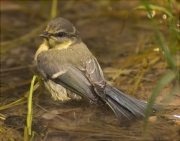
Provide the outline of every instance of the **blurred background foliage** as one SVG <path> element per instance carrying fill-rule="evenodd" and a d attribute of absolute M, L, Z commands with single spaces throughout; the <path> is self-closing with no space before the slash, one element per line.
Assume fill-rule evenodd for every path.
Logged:
<path fill-rule="evenodd" d="M 123 0 L 115 1 L 108 0 L 92 1 L 88 0 L 82 1 L 60 1 L 54 0 L 50 1 L 41 0 L 37 1 L 1 1 L 1 87 L 0 108 L 1 112 L 0 133 L 2 139 L 13 140 L 37 140 L 41 139 L 52 140 L 120 140 L 139 140 L 144 138 L 150 140 L 178 140 L 180 123 L 178 118 L 180 109 L 179 77 L 180 59 L 179 49 L 180 49 L 180 19 L 179 15 L 180 9 L 180 4 L 178 0 L 163 0 L 159 1 L 153 0 L 148 1 L 144 0 L 133 0 L 127 1 Z M 97 58 L 105 74 L 106 79 L 118 88 L 124 91 L 132 96 L 149 102 L 145 119 L 131 123 L 129 127 L 121 127 L 113 113 L 106 107 L 101 107 L 94 105 L 89 105 L 87 101 L 64 103 L 53 101 L 48 94 L 44 94 L 43 86 L 40 87 L 35 85 L 34 89 L 37 89 L 33 97 L 33 117 L 32 130 L 38 133 L 28 137 L 26 129 L 27 99 L 29 92 L 29 88 L 32 76 L 37 73 L 33 60 L 34 54 L 43 40 L 37 36 L 42 33 L 49 21 L 58 16 L 66 18 L 72 22 L 80 32 L 83 41 Z M 161 109 L 157 112 L 155 116 L 150 116 L 150 112 L 154 103 L 161 105 Z M 19 134 L 19 129 L 24 129 L 24 135 Z M 50 128 L 50 134 L 46 131 Z M 14 118 L 8 116 L 16 115 Z M 53 115 L 46 115 L 49 113 Z M 3 124 L 5 119 L 5 125 Z"/>

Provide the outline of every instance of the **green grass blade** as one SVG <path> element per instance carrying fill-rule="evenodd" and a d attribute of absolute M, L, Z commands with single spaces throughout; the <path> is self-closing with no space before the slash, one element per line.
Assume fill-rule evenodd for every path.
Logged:
<path fill-rule="evenodd" d="M 143 127 L 144 129 L 144 133 L 147 127 L 148 119 L 149 115 L 150 116 L 152 109 L 153 106 L 157 97 L 162 89 L 163 88 L 174 79 L 176 78 L 176 76 L 174 72 L 172 71 L 168 73 L 162 77 L 155 87 L 153 91 L 149 101 L 148 104 L 147 109 L 145 115 L 144 123 L 144 127 Z"/>
<path fill-rule="evenodd" d="M 51 15 L 51 19 L 54 19 L 57 15 L 57 0 L 53 0 L 52 3 Z"/>
<path fill-rule="evenodd" d="M 32 101 L 33 89 L 35 81 L 38 77 L 35 75 L 34 74 L 32 81 L 31 80 L 30 90 L 28 98 L 28 106 L 27 121 L 27 129 L 28 135 L 31 135 L 32 129 L 31 131 L 32 123 L 32 104 L 33 102 Z"/>
<path fill-rule="evenodd" d="M 151 17 L 150 19 L 151 19 L 152 24 L 154 27 L 154 29 L 156 33 L 160 46 L 162 49 L 163 50 L 166 61 L 171 68 L 176 74 L 177 78 L 179 78 L 178 68 L 175 66 L 175 62 L 172 57 L 169 50 L 168 46 L 165 44 L 165 40 L 162 34 L 158 28 L 157 23 L 153 17 L 152 17 L 151 13 L 151 9 L 148 3 L 147 4 L 147 0 L 141 0 L 145 7 L 148 13 Z M 173 17 L 172 18 L 173 20 Z"/>
<path fill-rule="evenodd" d="M 173 18 L 173 16 L 167 9 L 163 7 L 150 4 L 148 5 L 151 10 L 156 10 L 161 11 L 167 14 L 169 17 Z M 145 5 L 141 5 L 136 7 L 132 10 L 141 9 L 146 9 L 146 6 Z"/>
<path fill-rule="evenodd" d="M 165 107 L 174 99 L 172 98 L 176 98 L 174 97 L 177 96 L 180 89 L 178 88 L 180 87 L 178 82 L 169 94 L 163 101 L 162 104 L 163 102 L 163 107 Z M 164 108 L 160 108 L 162 109 L 158 110 L 157 115 L 162 115 L 163 111 L 164 113 Z"/>

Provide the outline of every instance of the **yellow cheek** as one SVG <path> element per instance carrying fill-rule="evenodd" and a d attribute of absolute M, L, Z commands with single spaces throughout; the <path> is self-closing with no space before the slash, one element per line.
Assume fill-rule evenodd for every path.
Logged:
<path fill-rule="evenodd" d="M 57 42 L 53 39 L 50 38 L 49 40 L 49 44 L 51 47 L 52 49 L 55 45 L 56 47 Z"/>
<path fill-rule="evenodd" d="M 59 50 L 63 49 L 67 49 L 72 43 L 72 41 L 71 40 L 67 40 L 59 44 L 56 44 L 55 48 Z"/>
<path fill-rule="evenodd" d="M 49 42 L 47 43 L 49 43 L 49 47 L 52 49 L 56 49 L 60 50 L 61 49 L 65 49 L 69 47 L 72 43 L 72 40 L 65 38 L 66 39 L 58 40 L 53 38 L 49 38 Z"/>

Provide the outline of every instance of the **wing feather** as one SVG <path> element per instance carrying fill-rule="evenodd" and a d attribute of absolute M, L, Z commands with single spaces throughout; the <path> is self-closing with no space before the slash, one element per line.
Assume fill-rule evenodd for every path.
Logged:
<path fill-rule="evenodd" d="M 78 95 L 84 96 L 95 102 L 97 101 L 98 97 L 95 91 L 94 90 L 92 83 L 91 83 L 86 75 L 85 71 L 83 71 L 77 68 L 68 62 L 67 64 L 62 62 L 62 60 L 59 60 L 59 59 L 52 56 L 50 52 L 42 52 L 44 53 L 40 53 L 37 58 L 38 63 L 37 63 L 39 71 L 43 76 L 46 79 L 50 79 L 56 83 L 59 84 L 75 93 L 80 94 Z M 92 68 L 94 68 L 93 66 Z M 41 61 L 42 60 L 44 61 Z M 50 62 L 52 63 L 49 63 Z M 88 70 L 89 72 L 89 69 Z M 93 76 L 93 73 L 92 74 Z"/>
<path fill-rule="evenodd" d="M 86 74 L 90 82 L 91 82 L 94 87 L 94 89 L 99 96 L 102 97 L 103 95 L 101 94 L 104 94 L 104 88 L 106 84 L 106 82 L 103 75 L 102 71 L 96 59 L 97 58 L 92 57 L 89 61 L 86 62 L 86 73 L 88 74 Z"/>

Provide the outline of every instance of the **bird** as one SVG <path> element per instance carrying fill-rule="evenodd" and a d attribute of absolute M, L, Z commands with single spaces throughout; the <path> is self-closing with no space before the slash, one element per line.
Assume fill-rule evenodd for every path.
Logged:
<path fill-rule="evenodd" d="M 88 99 L 92 103 L 99 105 L 108 105 L 113 111 L 119 120 L 122 121 L 126 120 L 130 121 L 141 118 L 145 117 L 147 106 L 147 102 L 142 101 L 132 97 L 131 96 L 112 86 L 105 80 L 102 70 L 97 60 L 86 46 L 81 39 L 79 31 L 75 27 L 70 21 L 62 17 L 58 17 L 50 21 L 47 26 L 44 32 L 39 35 L 44 40 L 36 52 L 34 58 L 37 68 L 43 80 L 44 84 L 46 88 L 51 94 L 54 100 L 64 101 L 68 101 L 72 99 L 80 100 L 83 96 Z M 155 105 L 153 108 L 156 109 Z"/>

